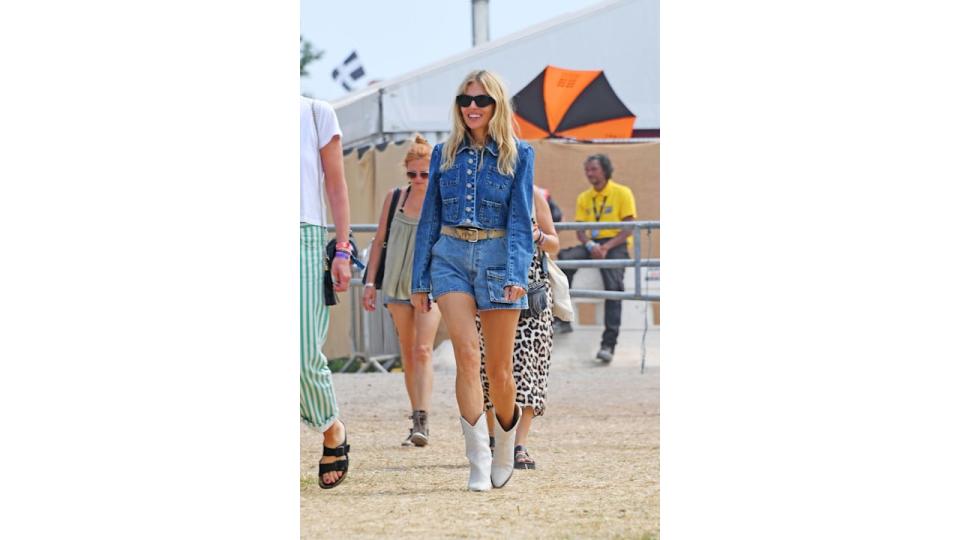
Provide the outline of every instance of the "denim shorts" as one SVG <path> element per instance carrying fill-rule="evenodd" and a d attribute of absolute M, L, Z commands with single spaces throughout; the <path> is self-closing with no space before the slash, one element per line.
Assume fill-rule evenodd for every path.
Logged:
<path fill-rule="evenodd" d="M 436 298 L 451 292 L 463 292 L 473 296 L 479 311 L 506 309 L 528 309 L 526 294 L 514 302 L 504 301 L 504 288 L 506 281 L 506 265 L 508 254 L 506 237 L 489 239 L 471 242 L 441 234 L 432 248 L 430 272 L 432 295 Z"/>

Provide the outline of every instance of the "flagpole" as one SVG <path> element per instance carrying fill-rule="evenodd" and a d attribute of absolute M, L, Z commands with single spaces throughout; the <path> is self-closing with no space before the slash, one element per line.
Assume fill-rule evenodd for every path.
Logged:
<path fill-rule="evenodd" d="M 475 47 L 480 45 L 489 41 L 489 0 L 471 0 L 472 6 L 473 45 Z"/>

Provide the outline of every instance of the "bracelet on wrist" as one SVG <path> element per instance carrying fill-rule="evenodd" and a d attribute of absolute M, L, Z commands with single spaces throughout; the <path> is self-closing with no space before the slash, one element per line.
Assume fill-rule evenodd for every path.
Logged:
<path fill-rule="evenodd" d="M 375 287 L 375 284 L 373 283 L 365 283 L 364 286 L 364 288 L 371 288 Z"/>
<path fill-rule="evenodd" d="M 351 257 L 350 253 L 344 251 L 340 251 L 338 250 L 335 255 L 334 257 L 338 259 L 344 259 L 349 260 Z"/>
<path fill-rule="evenodd" d="M 352 246 L 350 242 L 348 241 L 344 241 L 346 242 L 337 242 L 335 245 L 336 249 L 340 250 L 340 249 L 348 251 L 352 251 Z"/>

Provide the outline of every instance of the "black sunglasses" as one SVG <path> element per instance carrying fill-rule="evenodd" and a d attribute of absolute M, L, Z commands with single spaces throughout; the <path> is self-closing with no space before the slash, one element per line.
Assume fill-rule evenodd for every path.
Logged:
<path fill-rule="evenodd" d="M 413 171 L 407 171 L 406 174 L 408 178 L 413 179 L 417 177 L 418 173 Z M 422 170 L 419 174 L 420 178 L 424 179 L 428 179 L 429 177 L 429 173 L 427 172 L 422 172 Z"/>
<path fill-rule="evenodd" d="M 456 101 L 459 106 L 465 108 L 470 106 L 471 102 L 476 102 L 477 107 L 484 108 L 496 103 L 495 99 L 488 95 L 480 95 L 472 96 L 464 94 L 456 96 Z"/>

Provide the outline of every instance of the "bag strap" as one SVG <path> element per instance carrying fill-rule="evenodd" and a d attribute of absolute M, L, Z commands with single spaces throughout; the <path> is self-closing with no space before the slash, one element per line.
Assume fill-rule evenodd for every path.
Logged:
<path fill-rule="evenodd" d="M 381 250 L 386 249 L 389 237 L 393 217 L 399 197 L 399 189 L 395 188 L 392 195 L 384 238 Z M 385 264 L 384 260 L 379 261 L 378 276 L 382 271 Z M 365 284 L 367 282 L 367 273 L 366 270 L 362 278 Z"/>
<path fill-rule="evenodd" d="M 399 188 L 395 188 L 393 192 L 388 214 L 387 225 L 382 246 L 386 249 L 388 241 L 393 219 L 399 199 L 400 192 Z"/>
<path fill-rule="evenodd" d="M 405 191 L 403 201 L 400 206 L 400 207 L 399 211 L 402 213 L 406 203 L 408 201 L 410 192 L 412 188 L 412 185 L 408 185 L 408 186 Z M 393 215 L 391 211 L 391 220 Z"/>

